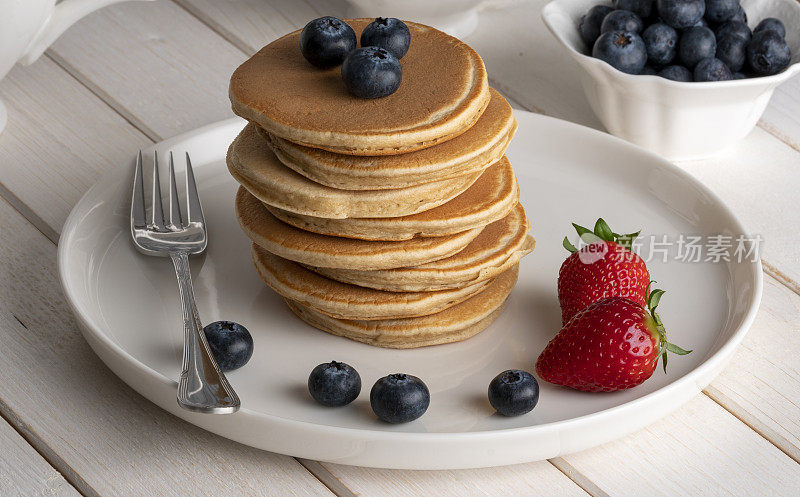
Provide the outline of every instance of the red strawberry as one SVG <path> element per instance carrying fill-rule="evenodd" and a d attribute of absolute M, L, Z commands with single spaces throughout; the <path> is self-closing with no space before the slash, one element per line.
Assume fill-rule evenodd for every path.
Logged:
<path fill-rule="evenodd" d="M 661 355 L 665 374 L 667 363 L 667 351 L 682 355 L 691 353 L 666 341 L 666 331 L 655 309 L 664 291 L 655 290 L 647 296 L 647 308 L 627 298 L 615 297 L 605 298 L 588 306 L 573 317 L 548 344 L 537 360 L 536 371 L 540 378 L 549 382 L 580 390 L 593 392 L 622 390 L 639 385 L 652 375 Z"/>
<path fill-rule="evenodd" d="M 573 223 L 580 237 L 589 244 L 578 250 L 565 238 L 563 244 L 572 254 L 565 260 L 560 269 L 558 279 L 558 296 L 562 311 L 562 325 L 566 324 L 575 314 L 589 305 L 605 297 L 626 297 L 645 306 L 646 289 L 651 279 L 645 263 L 637 254 L 631 251 L 631 244 L 639 233 L 620 235 L 613 232 L 601 217 L 597 222 L 593 231 Z"/>

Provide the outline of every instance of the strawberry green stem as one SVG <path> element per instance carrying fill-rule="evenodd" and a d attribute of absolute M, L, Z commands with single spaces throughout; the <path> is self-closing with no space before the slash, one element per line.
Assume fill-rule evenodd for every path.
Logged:
<path fill-rule="evenodd" d="M 667 351 L 679 355 L 686 355 L 693 351 L 686 350 L 678 346 L 667 341 L 666 331 L 662 321 L 656 310 L 662 296 L 666 291 L 658 289 L 650 291 L 650 286 L 655 282 L 651 282 L 648 286 L 647 290 L 646 301 L 648 309 L 655 323 L 659 341 L 659 348 L 662 352 L 661 355 L 664 372 L 666 373 L 668 358 Z"/>
<path fill-rule="evenodd" d="M 620 245 L 629 250 L 632 250 L 633 240 L 639 236 L 641 230 L 634 233 L 620 235 L 612 231 L 608 224 L 601 218 L 596 221 L 593 231 L 587 228 L 573 223 L 572 224 L 581 239 L 588 243 L 595 241 L 595 238 L 606 241 L 612 241 Z M 565 237 L 562 244 L 569 252 L 576 252 L 577 248 Z"/>

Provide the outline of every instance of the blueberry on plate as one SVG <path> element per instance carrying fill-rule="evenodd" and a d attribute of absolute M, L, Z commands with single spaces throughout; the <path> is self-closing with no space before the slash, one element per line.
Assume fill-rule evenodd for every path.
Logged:
<path fill-rule="evenodd" d="M 613 7 L 618 10 L 626 10 L 634 13 L 642 19 L 646 19 L 650 17 L 652 13 L 654 0 L 612 0 Z"/>
<path fill-rule="evenodd" d="M 732 79 L 735 80 L 747 79 L 747 75 L 741 72 L 737 72 L 733 74 Z"/>
<path fill-rule="evenodd" d="M 734 21 L 742 22 L 747 25 L 748 19 L 746 13 L 741 5 L 739 5 L 737 13 L 729 20 Z"/>
<path fill-rule="evenodd" d="M 410 45 L 411 37 L 410 30 L 404 22 L 395 18 L 384 18 L 378 17 L 365 28 L 361 35 L 360 41 L 362 47 L 373 46 L 385 49 L 391 53 L 398 59 L 402 58 L 406 53 Z"/>
<path fill-rule="evenodd" d="M 656 5 L 658 14 L 665 23 L 676 29 L 683 29 L 694 26 L 702 20 L 705 10 L 705 0 L 657 0 Z"/>
<path fill-rule="evenodd" d="M 740 0 L 705 0 L 705 18 L 709 21 L 716 24 L 725 22 L 731 20 L 738 12 Z"/>
<path fill-rule="evenodd" d="M 498 413 L 507 416 L 516 416 L 528 413 L 536 406 L 539 396 L 539 386 L 537 380 L 528 372 L 521 370 L 507 370 L 496 376 L 491 382 L 488 389 L 489 402 Z"/>
<path fill-rule="evenodd" d="M 623 10 L 617 10 L 608 14 L 604 19 L 601 25 L 601 34 L 611 31 L 623 31 L 627 32 L 640 33 L 643 28 L 643 22 L 637 15 L 631 12 Z"/>
<path fill-rule="evenodd" d="M 646 28 L 642 34 L 642 38 L 645 44 L 649 63 L 659 66 L 663 66 L 672 62 L 675 57 L 678 40 L 678 35 L 675 29 L 664 23 L 655 23 Z"/>
<path fill-rule="evenodd" d="M 693 80 L 693 76 L 691 72 L 686 67 L 678 65 L 671 65 L 666 67 L 659 71 L 657 75 L 663 78 L 675 81 L 682 82 L 690 82 Z"/>
<path fill-rule="evenodd" d="M 690 69 L 694 68 L 700 60 L 715 56 L 716 48 L 716 38 L 713 32 L 709 28 L 703 27 L 691 27 L 683 32 L 680 37 L 678 51 L 678 58 L 682 65 Z"/>
<path fill-rule="evenodd" d="M 723 37 L 729 35 L 736 36 L 743 39 L 745 42 L 749 42 L 752 36 L 752 33 L 749 27 L 744 23 L 740 21 L 729 21 L 716 28 L 715 35 L 718 41 Z"/>
<path fill-rule="evenodd" d="M 342 77 L 347 90 L 356 97 L 368 99 L 384 97 L 390 95 L 396 91 L 401 84 L 402 76 L 402 70 L 399 60 L 385 49 L 370 46 L 353 50 L 346 58 L 342 66 Z"/>
<path fill-rule="evenodd" d="M 401 373 L 395 373 L 379 379 L 372 388 L 370 394 L 370 401 L 372 409 L 379 419 L 392 424 L 409 422 L 419 418 L 425 413 L 430 403 L 430 392 L 422 380 L 415 376 Z"/>
<path fill-rule="evenodd" d="M 601 33 L 600 28 L 604 18 L 615 9 L 604 5 L 596 5 L 589 10 L 586 15 L 581 18 L 581 22 L 579 26 L 579 30 L 583 39 L 587 44 L 590 50 Z"/>
<path fill-rule="evenodd" d="M 356 34 L 346 22 L 334 17 L 327 16 L 315 19 L 306 24 L 301 33 L 300 38 L 301 53 L 314 66 L 325 69 L 337 66 L 341 64 L 349 52 L 356 48 Z"/>
<path fill-rule="evenodd" d="M 327 363 L 320 364 L 313 369 L 308 378 L 308 390 L 312 397 L 320 404 L 330 407 L 340 407 L 348 404 L 357 398 L 361 390 L 361 378 L 357 371 L 351 366 L 345 363 L 334 361 Z"/>
<path fill-rule="evenodd" d="M 689 27 L 709 27 L 709 25 L 705 18 L 702 18 L 692 26 Z"/>
<path fill-rule="evenodd" d="M 731 71 L 725 63 L 718 59 L 712 57 L 701 60 L 694 69 L 694 80 L 697 82 L 720 81 L 727 81 L 733 79 L 733 75 Z"/>
<path fill-rule="evenodd" d="M 224 372 L 232 371 L 243 366 L 249 361 L 253 354 L 254 344 L 251 334 L 245 327 L 237 323 L 229 321 L 218 321 L 206 325 L 203 330 L 211 352 L 220 368 Z"/>
<path fill-rule="evenodd" d="M 658 71 L 657 71 L 655 67 L 649 64 L 646 64 L 643 68 L 639 74 L 640 75 L 656 75 Z"/>
<path fill-rule="evenodd" d="M 784 39 L 786 35 L 786 30 L 784 24 L 779 19 L 775 18 L 766 18 L 759 23 L 753 31 L 754 34 L 763 31 L 773 31 L 779 34 Z"/>
<path fill-rule="evenodd" d="M 737 72 L 743 67 L 746 59 L 746 53 L 747 41 L 733 34 L 729 34 L 717 40 L 716 57 L 727 65 L 732 72 Z"/>
<path fill-rule="evenodd" d="M 791 60 L 791 54 L 790 49 L 786 41 L 778 32 L 771 30 L 763 30 L 758 32 L 754 32 L 753 37 L 747 48 L 747 60 L 751 69 L 757 74 L 763 76 L 776 74 L 786 68 L 789 64 Z"/>
<path fill-rule="evenodd" d="M 644 67 L 647 60 L 647 54 L 644 42 L 638 34 L 630 32 L 616 31 L 611 31 L 602 34 L 598 39 L 595 44 L 592 52 L 592 56 L 606 62 L 616 69 L 629 74 L 639 74 Z"/>

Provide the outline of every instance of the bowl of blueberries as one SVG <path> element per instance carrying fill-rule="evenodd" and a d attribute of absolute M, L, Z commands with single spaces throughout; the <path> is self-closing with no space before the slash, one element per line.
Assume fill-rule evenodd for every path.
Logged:
<path fill-rule="evenodd" d="M 800 2 L 792 0 L 556 0 L 543 7 L 542 16 L 547 27 L 581 67 L 581 82 L 592 109 L 610 133 L 673 160 L 697 159 L 716 154 L 745 137 L 757 123 L 777 86 L 800 72 Z"/>

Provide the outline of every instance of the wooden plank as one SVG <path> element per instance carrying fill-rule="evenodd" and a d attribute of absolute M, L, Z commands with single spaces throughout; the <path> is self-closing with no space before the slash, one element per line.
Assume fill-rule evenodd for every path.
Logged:
<path fill-rule="evenodd" d="M 762 117 L 760 125 L 800 152 L 800 117 L 797 112 L 800 107 L 800 79 L 796 76 L 776 88 L 769 106 Z M 798 280 L 794 280 L 792 284 L 797 285 Z"/>
<path fill-rule="evenodd" d="M 119 4 L 97 11 L 80 21 L 63 35 L 47 52 L 60 64 L 153 139 L 169 137 L 232 116 L 227 90 L 230 74 L 245 58 L 244 54 L 179 6 L 167 0 L 153 2 L 135 2 Z"/>
<path fill-rule="evenodd" d="M 681 408 L 674 414 L 646 429 L 617 441 L 563 458 L 610 496 L 629 496 L 633 495 L 668 496 L 795 496 L 800 485 L 800 470 L 795 462 L 758 434 L 733 417 L 724 409 L 707 397 L 700 395 Z"/>
<path fill-rule="evenodd" d="M 800 152 L 800 116 L 797 112 L 800 107 L 800 79 L 796 76 L 775 89 L 771 102 L 762 117 L 760 125 Z"/>
<path fill-rule="evenodd" d="M 328 464 L 324 464 L 336 477 L 357 495 L 364 497 L 390 497 L 432 495 L 439 497 L 493 496 L 500 495 L 507 497 L 537 495 L 578 496 L 585 497 L 589 495 L 553 465 L 545 461 L 534 463 L 482 469 L 435 471 L 411 471 L 387 470 Z"/>
<path fill-rule="evenodd" d="M 260 0 L 238 0 L 234 3 L 227 1 L 205 0 L 174 0 L 244 52 L 249 54 L 276 38 L 301 27 L 311 19 L 325 15 L 343 16 L 346 11 L 346 2 L 340 1 L 312 2 L 308 0 L 271 0 L 267 2 Z"/>
<path fill-rule="evenodd" d="M 732 359 L 730 364 L 706 390 L 708 395 L 772 442 L 800 464 L 800 357 L 796 352 L 800 347 L 800 297 L 792 291 L 771 277 L 766 277 L 762 304 L 752 328 Z"/>
<path fill-rule="evenodd" d="M 84 87 L 46 57 L 29 67 L 16 67 L 0 84 L 0 96 L 8 108 L 8 126 L 0 136 L 0 181 L 4 195 L 20 210 L 35 213 L 32 220 L 38 218 L 37 227 L 52 239 L 56 239 L 62 225 L 75 202 L 108 169 L 129 160 L 135 150 L 151 143 L 148 139 Z"/>
<path fill-rule="evenodd" d="M 691 173 L 704 184 L 721 197 L 743 223 L 749 233 L 763 236 L 762 258 L 773 267 L 778 268 L 789 281 L 800 282 L 800 258 L 797 253 L 800 242 L 800 230 L 788 228 L 797 217 L 797 193 L 800 189 L 800 175 L 798 169 L 800 154 L 761 128 L 756 127 L 750 135 L 737 146 L 713 159 L 679 163 L 681 167 Z"/>
<path fill-rule="evenodd" d="M 4 420 L 0 417 L 0 445 L 3 449 L 0 453 L 0 495 L 7 497 L 25 497 L 45 495 L 55 497 L 80 497 L 79 493 L 40 455 Z"/>
<path fill-rule="evenodd" d="M 308 496 L 333 495 L 294 459 L 246 447 L 201 430 L 166 413 L 133 391 L 113 375 L 92 352 L 82 337 L 61 292 L 56 269 L 56 247 L 5 202 L 0 201 L 0 266 L 3 272 L 0 285 L 0 392 L 2 414 L 27 436 L 83 494 L 105 496 L 120 495 L 154 496 L 287 495 Z"/>

